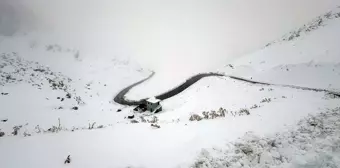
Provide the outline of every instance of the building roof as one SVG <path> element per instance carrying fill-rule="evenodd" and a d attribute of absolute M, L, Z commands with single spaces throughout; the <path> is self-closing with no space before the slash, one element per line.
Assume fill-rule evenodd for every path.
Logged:
<path fill-rule="evenodd" d="M 154 98 L 156 97 L 152 97 L 146 100 L 151 103 L 157 103 L 161 101 L 161 100 Z"/>

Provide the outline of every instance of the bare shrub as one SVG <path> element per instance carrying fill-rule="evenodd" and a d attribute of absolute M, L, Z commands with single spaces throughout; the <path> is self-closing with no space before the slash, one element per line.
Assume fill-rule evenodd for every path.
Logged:
<path fill-rule="evenodd" d="M 29 136 L 31 136 L 31 134 L 26 132 L 23 133 L 24 137 Z"/>
<path fill-rule="evenodd" d="M 129 122 L 134 123 L 140 123 L 136 120 L 132 120 Z"/>
<path fill-rule="evenodd" d="M 222 108 L 221 108 L 217 111 L 215 111 L 213 110 L 209 112 L 205 111 L 202 112 L 203 118 L 204 119 L 213 119 L 221 117 L 225 117 L 225 116 L 227 112 L 227 110 Z"/>
<path fill-rule="evenodd" d="M 93 129 L 96 123 L 96 122 L 91 123 L 93 124 L 89 123 L 89 127 L 88 128 L 89 130 Z"/>
<path fill-rule="evenodd" d="M 58 127 L 54 126 L 53 126 L 46 131 L 49 132 L 55 133 L 60 131 Z"/>
<path fill-rule="evenodd" d="M 75 99 L 77 101 L 78 105 L 85 105 L 85 103 L 81 98 L 80 96 L 76 96 Z"/>
<path fill-rule="evenodd" d="M 160 128 L 160 125 L 156 124 L 151 124 L 152 127 L 156 128 Z"/>
<path fill-rule="evenodd" d="M 251 109 L 255 109 L 259 107 L 257 104 L 255 104 L 251 107 L 249 108 Z"/>
<path fill-rule="evenodd" d="M 202 115 L 194 114 L 191 115 L 189 119 L 189 121 L 200 121 L 204 119 L 205 120 L 211 119 L 222 118 L 226 117 L 226 115 L 230 115 L 236 117 L 234 116 L 248 115 L 250 114 L 249 110 L 244 108 L 245 109 L 241 109 L 238 111 L 227 111 L 227 110 L 223 108 L 219 108 L 219 110 L 217 111 L 213 110 L 209 112 L 210 111 L 204 111 L 203 110 Z M 256 108 L 259 106 L 255 105 Z"/>
<path fill-rule="evenodd" d="M 216 113 L 216 111 L 211 111 L 210 114 L 210 119 L 214 119 L 219 117 L 219 114 Z"/>
<path fill-rule="evenodd" d="M 271 98 L 266 98 L 262 99 L 260 103 L 266 103 L 264 102 L 268 103 L 271 102 Z"/>
<path fill-rule="evenodd" d="M 222 106 L 218 111 L 219 117 L 225 117 L 227 110 L 222 108 Z"/>
<path fill-rule="evenodd" d="M 99 129 L 105 128 L 104 127 L 104 125 L 100 125 L 96 128 Z"/>
<path fill-rule="evenodd" d="M 53 126 L 46 131 L 47 132 L 57 133 L 58 132 L 62 130 L 60 118 L 58 118 L 58 126 Z M 40 131 L 40 128 L 39 129 Z"/>
<path fill-rule="evenodd" d="M 153 116 L 152 120 L 148 120 L 148 123 L 157 123 L 158 122 L 158 118 L 155 116 Z"/>
<path fill-rule="evenodd" d="M 201 121 L 203 118 L 197 114 L 194 114 L 190 116 L 189 120 L 192 121 Z"/>
<path fill-rule="evenodd" d="M 240 114 L 238 115 L 250 115 L 250 113 L 248 109 L 244 108 L 243 108 L 241 109 L 240 109 L 238 113 Z"/>
<path fill-rule="evenodd" d="M 202 114 L 204 118 L 205 119 L 209 119 L 209 112 L 204 112 L 206 111 L 202 112 Z"/>
<path fill-rule="evenodd" d="M 69 154 L 64 162 L 64 164 L 68 164 L 71 163 L 71 159 Z"/>
<path fill-rule="evenodd" d="M 18 135 L 19 130 L 22 128 L 22 125 L 18 125 L 20 126 L 14 126 L 13 128 L 13 132 L 11 133 L 15 136 Z"/>
<path fill-rule="evenodd" d="M 253 153 L 254 152 L 252 148 L 253 147 L 248 144 L 238 143 L 235 144 L 236 150 L 239 150 L 243 152 L 244 154 L 249 155 Z"/>
<path fill-rule="evenodd" d="M 146 123 L 148 121 L 142 116 L 140 116 L 140 119 L 142 123 Z"/>
<path fill-rule="evenodd" d="M 198 160 L 189 168 L 205 168 L 209 166 L 208 162 L 207 164 L 206 161 L 202 160 Z"/>

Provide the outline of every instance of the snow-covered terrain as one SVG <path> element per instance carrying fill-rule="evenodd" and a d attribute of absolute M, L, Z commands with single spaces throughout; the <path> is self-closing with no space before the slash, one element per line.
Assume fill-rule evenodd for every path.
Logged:
<path fill-rule="evenodd" d="M 228 66 L 220 70 L 233 75 L 246 77 L 261 81 L 282 84 L 291 84 L 295 85 L 319 88 L 326 88 L 339 91 L 340 87 L 340 83 L 338 79 L 340 76 L 340 48 L 338 47 L 340 43 L 340 35 L 339 31 L 340 27 L 339 23 L 340 17 L 340 8 L 337 8 L 315 19 L 302 27 L 284 36 L 283 38 L 268 44 L 265 48 L 236 60 L 232 63 L 233 69 Z"/>
<path fill-rule="evenodd" d="M 340 98 L 326 93 L 275 86 L 252 84 L 224 77 L 208 77 L 201 80 L 178 95 L 162 102 L 163 111 L 157 114 L 137 113 L 132 121 L 125 117 L 131 115 L 133 107 L 123 106 L 113 102 L 113 97 L 123 88 L 148 76 L 152 72 L 142 68 L 134 61 L 124 57 L 112 56 L 112 58 L 84 57 L 81 49 L 63 44 L 48 42 L 34 35 L 27 35 L 16 37 L 0 37 L 0 167 L 48 168 L 73 167 L 81 168 L 104 167 L 146 167 L 150 168 L 197 167 L 337 167 L 340 163 L 340 110 Z M 293 32 L 295 38 L 289 38 L 292 33 L 251 54 L 238 58 L 222 67 L 217 67 L 216 71 L 231 75 L 272 83 L 294 85 L 340 91 L 340 29 L 340 8 L 335 8 L 330 15 L 324 15 Z M 125 96 L 133 100 L 153 96 L 168 90 L 185 81 L 186 76 L 165 84 L 156 76 L 134 88 Z M 69 154 L 71 159 L 70 164 L 63 164 Z M 314 26 L 312 31 L 307 31 L 309 25 Z M 320 18 L 328 18 L 323 21 L 319 26 Z M 150 126 L 151 122 L 161 127 Z"/>
<path fill-rule="evenodd" d="M 1 128 L 8 135 L 10 135 L 13 127 L 21 124 L 31 134 L 35 133 L 34 129 L 38 127 L 45 130 L 58 125 L 59 118 L 64 128 L 70 130 L 85 127 L 87 128 L 89 123 L 96 122 L 96 126 L 102 125 L 106 126 L 118 122 L 116 115 L 123 115 L 120 113 L 115 113 L 119 107 L 112 105 L 112 98 L 120 89 L 133 82 L 137 79 L 149 74 L 136 65 L 131 64 L 128 60 L 123 60 L 119 58 L 113 58 L 109 60 L 97 59 L 82 59 L 78 51 L 62 47 L 54 44 L 40 45 L 36 44 L 32 46 L 27 39 L 19 39 L 26 42 L 26 46 L 21 46 L 22 49 L 16 52 L 3 52 L 1 55 L 1 76 L 0 80 L 1 90 L 1 119 L 9 119 Z M 1 46 L 8 50 L 5 40 Z M 120 76 L 116 79 L 106 78 L 109 76 Z M 44 58 L 48 54 L 48 59 Z M 30 60 L 38 60 L 38 62 Z"/>
<path fill-rule="evenodd" d="M 340 163 L 340 152 L 339 147 L 340 143 L 339 134 L 340 108 L 326 110 L 315 116 L 309 116 L 303 119 L 294 128 L 289 128 L 283 132 L 279 132 L 274 135 L 266 137 L 260 137 L 250 132 L 234 142 L 225 144 L 227 145 L 223 148 L 213 148 L 213 150 L 207 150 L 203 149 L 197 160 L 193 165 L 195 167 L 338 167 Z"/>

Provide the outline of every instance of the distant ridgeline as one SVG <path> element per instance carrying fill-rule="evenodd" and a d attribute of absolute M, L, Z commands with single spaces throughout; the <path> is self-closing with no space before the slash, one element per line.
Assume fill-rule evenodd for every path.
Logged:
<path fill-rule="evenodd" d="M 295 39 L 299 37 L 304 34 L 306 34 L 317 29 L 322 26 L 325 26 L 327 21 L 340 18 L 340 6 L 333 10 L 326 13 L 313 19 L 313 20 L 299 28 L 288 33 L 284 35 L 278 40 L 273 41 L 265 45 L 264 47 L 267 47 L 276 43 L 283 41 L 290 41 Z"/>

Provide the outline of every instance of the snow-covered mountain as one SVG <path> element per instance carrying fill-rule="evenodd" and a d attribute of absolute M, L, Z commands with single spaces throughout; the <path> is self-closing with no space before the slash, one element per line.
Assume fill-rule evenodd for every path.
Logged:
<path fill-rule="evenodd" d="M 340 84 L 338 80 L 340 73 L 340 49 L 338 45 L 340 42 L 339 24 L 340 16 L 340 8 L 338 7 L 331 11 L 314 19 L 296 30 L 292 31 L 281 38 L 270 43 L 266 47 L 251 54 L 242 57 L 232 62 L 233 68 L 228 65 L 220 71 L 230 74 L 250 78 L 260 81 L 283 84 L 293 84 L 301 86 L 320 88 L 326 88 L 339 91 L 340 87 Z"/>
<path fill-rule="evenodd" d="M 82 49 L 62 44 L 48 42 L 34 36 L 27 35 L 16 37 L 1 37 L 0 47 L 0 167 L 50 168 L 69 167 L 163 167 L 313 167 L 335 167 L 340 164 L 340 128 L 340 99 L 336 96 L 314 91 L 247 83 L 226 77 L 209 77 L 201 80 L 178 95 L 162 102 L 163 112 L 154 115 L 136 113 L 133 121 L 125 118 L 131 114 L 133 107 L 123 106 L 113 102 L 114 95 L 127 86 L 148 76 L 151 72 L 140 67 L 136 62 L 125 57 L 84 57 Z M 317 88 L 340 91 L 340 29 L 340 8 L 337 8 L 255 52 L 228 63 L 223 67 L 215 68 L 218 72 L 264 82 Z M 125 96 L 130 99 L 139 99 L 153 96 L 168 90 L 184 81 L 185 79 L 166 84 L 156 76 L 150 80 L 135 87 Z M 65 166 L 65 159 L 70 155 L 71 162 Z M 158 124 L 160 128 L 149 125 Z"/>

